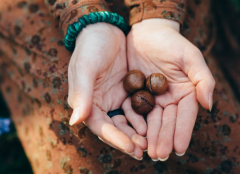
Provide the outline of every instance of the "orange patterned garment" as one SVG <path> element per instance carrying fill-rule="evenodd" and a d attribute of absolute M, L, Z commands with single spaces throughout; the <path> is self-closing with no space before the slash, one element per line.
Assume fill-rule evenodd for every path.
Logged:
<path fill-rule="evenodd" d="M 223 174 L 240 173 L 239 164 L 239 156 L 240 152 L 239 143 L 239 105 L 232 91 L 216 61 L 216 57 L 211 54 L 211 49 L 214 42 L 214 25 L 212 21 L 209 0 L 156 0 L 149 1 L 137 0 L 126 0 L 125 4 L 120 0 L 109 0 L 105 1 L 99 0 L 0 0 L 0 86 L 11 112 L 12 118 L 16 126 L 19 137 L 32 166 L 34 173 L 39 174 L 135 174 L 143 173 L 150 174 Z M 181 22 L 181 33 L 204 53 L 206 61 L 216 80 L 216 88 L 214 92 L 214 105 L 211 113 L 200 107 L 190 146 L 185 156 L 178 158 L 173 152 L 167 162 L 153 162 L 145 152 L 142 161 L 138 161 L 114 149 L 103 143 L 83 124 L 70 127 L 68 123 L 72 111 L 67 104 L 68 82 L 68 65 L 71 53 L 64 49 L 64 34 L 68 25 L 75 21 L 84 14 L 96 11 L 103 11 L 107 10 L 115 12 L 123 16 L 131 25 L 145 19 L 152 18 L 165 18 Z"/>

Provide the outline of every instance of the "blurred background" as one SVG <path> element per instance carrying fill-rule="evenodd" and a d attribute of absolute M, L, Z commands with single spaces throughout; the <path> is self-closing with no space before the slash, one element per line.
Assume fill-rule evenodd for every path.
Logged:
<path fill-rule="evenodd" d="M 240 82 L 240 72 L 236 78 L 236 70 L 240 71 L 237 66 L 240 62 L 240 0 L 212 0 L 214 5 L 212 8 L 217 28 L 216 31 L 217 40 L 213 50 L 214 54 L 218 55 L 219 61 L 219 65 L 224 72 L 238 99 L 240 102 L 240 89 L 236 86 L 239 86 Z M 13 125 L 10 120 L 10 114 L 8 109 L 4 102 L 0 91 L 0 174 L 33 174 L 31 167 L 25 154 L 23 150 L 15 129 Z M 232 75 L 233 71 L 235 71 L 235 79 Z M 224 64 L 220 63 L 224 61 Z"/>
<path fill-rule="evenodd" d="M 25 154 L 22 147 L 13 124 L 10 121 L 10 114 L 8 109 L 3 100 L 1 93 L 0 94 L 0 174 L 31 174 L 33 173 L 31 169 L 31 167 Z"/>

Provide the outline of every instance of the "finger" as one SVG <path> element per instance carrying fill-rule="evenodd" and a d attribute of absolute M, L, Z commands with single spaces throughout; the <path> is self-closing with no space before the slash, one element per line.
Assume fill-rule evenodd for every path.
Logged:
<path fill-rule="evenodd" d="M 91 115 L 86 119 L 85 123 L 94 134 L 104 139 L 108 142 L 121 149 L 127 153 L 132 153 L 134 150 L 134 145 L 130 138 L 118 129 L 112 124 L 111 124 L 104 119 L 105 115 L 99 108 L 94 105 L 93 104 Z"/>
<path fill-rule="evenodd" d="M 132 110 L 131 102 L 131 98 L 129 98 L 131 97 L 127 98 L 124 102 L 122 106 L 122 108 L 124 111 L 125 115 L 127 119 L 131 124 L 137 132 L 139 134 L 143 136 L 145 136 L 147 132 L 147 126 L 146 122 L 143 117 L 143 116 L 140 115 L 134 112 L 133 108 Z"/>
<path fill-rule="evenodd" d="M 183 71 L 187 74 L 189 78 L 196 87 L 197 98 L 200 104 L 205 108 L 211 110 L 213 102 L 213 97 L 212 99 L 213 91 L 215 86 L 215 82 L 214 78 L 207 65 L 203 57 L 201 52 L 195 47 L 191 48 L 193 49 L 186 49 L 184 52 L 184 60 L 182 65 Z"/>
<path fill-rule="evenodd" d="M 161 126 L 161 122 L 163 110 L 160 106 L 156 105 L 154 109 L 148 114 L 147 119 L 148 128 L 147 132 L 148 150 L 148 155 L 155 161 L 159 160 L 158 159 L 157 152 L 156 154 L 157 144 L 158 138 Z"/>
<path fill-rule="evenodd" d="M 143 152 L 141 148 L 136 144 L 133 145 L 135 145 L 134 148 L 134 155 L 133 153 L 132 157 L 138 160 L 142 160 L 143 159 L 142 155 L 143 157 Z"/>
<path fill-rule="evenodd" d="M 177 154 L 184 154 L 189 145 L 193 129 L 196 119 L 198 111 L 198 103 L 197 101 L 194 93 L 192 93 L 182 99 L 179 103 L 178 106 L 177 116 L 175 133 L 174 138 L 174 148 Z"/>
<path fill-rule="evenodd" d="M 112 118 L 113 122 L 116 127 L 125 134 L 136 144 L 143 150 L 147 149 L 147 140 L 143 137 L 142 136 L 137 134 L 135 130 L 128 125 L 127 122 L 126 118 L 122 115 L 117 115 L 113 117 Z"/>
<path fill-rule="evenodd" d="M 176 123 L 177 109 L 177 105 L 170 105 L 165 108 L 164 108 L 162 120 L 162 124 L 159 135 L 157 148 L 157 152 L 158 158 L 160 161 L 164 161 L 167 159 L 168 159 L 170 153 L 172 152 L 173 148 L 173 142 L 174 134 Z"/>
<path fill-rule="evenodd" d="M 125 71 L 122 73 L 120 73 L 111 78 L 113 78 L 113 79 L 109 79 L 109 81 L 114 81 L 114 79 L 120 79 L 118 80 L 121 82 L 116 81 L 113 85 L 114 87 L 108 90 L 106 91 L 108 91 L 104 96 L 104 98 L 108 98 L 108 104 L 106 108 L 107 108 L 111 111 L 121 107 L 122 103 L 124 102 L 127 97 L 127 93 L 124 88 L 123 86 L 123 82 L 121 80 L 125 73 Z"/>
<path fill-rule="evenodd" d="M 72 69 L 74 85 L 73 88 L 73 105 L 73 113 L 71 117 L 70 122 L 69 124 L 72 125 L 80 123 L 86 119 L 90 114 L 92 106 L 93 100 L 93 93 L 94 89 L 95 77 L 96 73 L 91 71 L 91 69 L 86 69 L 85 67 L 81 67 L 84 65 L 78 62 L 81 59 L 77 60 Z"/>
<path fill-rule="evenodd" d="M 73 90 L 74 92 L 73 87 L 73 77 L 72 72 L 70 66 L 68 68 L 68 103 L 71 108 L 73 108 L 72 102 L 73 98 Z"/>
<path fill-rule="evenodd" d="M 132 141 L 140 147 L 142 151 L 146 151 L 147 149 L 147 142 L 146 138 L 140 135 L 136 134 L 135 133 L 132 137 Z"/>

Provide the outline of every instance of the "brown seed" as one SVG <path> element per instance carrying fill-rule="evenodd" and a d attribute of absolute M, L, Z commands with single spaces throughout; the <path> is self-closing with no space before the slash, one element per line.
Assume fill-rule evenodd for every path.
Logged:
<path fill-rule="evenodd" d="M 156 95 L 160 95 L 166 92 L 167 88 L 168 88 L 168 84 L 167 80 L 165 76 L 159 73 L 154 73 L 152 74 L 147 78 L 146 82 L 146 86 L 150 92 L 151 92 Z"/>
<path fill-rule="evenodd" d="M 137 92 L 132 96 L 131 100 L 131 104 L 133 109 L 137 114 L 144 115 L 148 114 L 153 109 L 155 104 L 155 100 L 153 96 L 149 91 L 142 90 Z"/>
<path fill-rule="evenodd" d="M 145 76 L 141 71 L 137 70 L 131 70 L 133 71 L 129 71 L 125 76 L 123 81 L 124 87 L 124 88 L 128 93 L 132 94 L 136 92 L 145 88 L 146 77 Z"/>

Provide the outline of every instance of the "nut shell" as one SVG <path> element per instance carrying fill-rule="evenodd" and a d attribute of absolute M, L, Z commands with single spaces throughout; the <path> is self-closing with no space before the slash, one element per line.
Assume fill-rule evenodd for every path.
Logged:
<path fill-rule="evenodd" d="M 132 96 L 131 100 L 131 104 L 133 109 L 136 113 L 141 115 L 145 115 L 152 111 L 153 107 L 154 109 L 155 101 L 154 97 L 149 91 L 143 90 L 137 92 Z"/>
<path fill-rule="evenodd" d="M 159 73 L 155 73 L 151 74 L 147 79 L 146 82 L 146 86 L 150 92 L 154 94 L 155 95 L 160 95 L 166 92 L 166 91 L 168 87 L 168 82 L 165 76 Z"/>
<path fill-rule="evenodd" d="M 132 94 L 136 92 L 145 88 L 146 78 L 145 76 L 141 71 L 137 70 L 131 70 L 133 71 L 129 71 L 125 76 L 123 81 L 124 87 L 124 88 L 128 93 Z"/>

